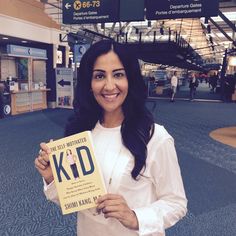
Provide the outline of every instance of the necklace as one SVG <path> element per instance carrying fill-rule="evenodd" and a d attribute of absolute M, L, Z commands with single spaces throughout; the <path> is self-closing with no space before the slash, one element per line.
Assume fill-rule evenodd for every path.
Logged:
<path fill-rule="evenodd" d="M 113 149 L 111 145 L 115 137 L 112 134 L 112 137 L 108 137 L 107 141 L 109 141 L 107 143 L 103 145 L 103 148 L 105 149 L 102 150 L 103 154 L 103 159 L 105 170 L 104 168 L 105 173 L 104 177 L 106 176 L 105 180 L 107 191 L 108 194 L 111 191 L 111 187 L 113 183 L 113 179 L 116 168 L 117 169 L 121 153 L 124 148 L 122 144 L 122 142 L 118 144 L 117 142 L 116 145 L 116 151 L 115 149 L 113 153 Z M 99 214 L 96 210 L 96 208 L 90 208 L 92 209 L 88 209 L 93 216 L 98 216 Z M 103 129 L 107 127 L 102 126 L 101 123 L 100 124 L 103 128 Z"/>
<path fill-rule="evenodd" d="M 123 147 L 121 146 L 119 151 L 115 159 L 115 161 L 113 165 L 111 173 L 109 179 L 107 188 L 107 192 L 108 194 L 112 183 L 112 180 L 115 169 L 117 166 L 120 155 L 122 151 Z M 87 209 L 93 214 L 91 215 L 96 216 L 100 215 L 100 212 L 97 212 L 95 208 L 90 208 L 92 209 Z"/>
<path fill-rule="evenodd" d="M 108 183 L 107 192 L 109 192 L 112 182 L 113 178 L 112 180 L 114 173 L 114 171 L 117 166 L 120 155 L 122 151 L 123 147 L 121 146 L 119 151 L 117 155 L 114 163 L 112 169 L 109 179 Z"/>

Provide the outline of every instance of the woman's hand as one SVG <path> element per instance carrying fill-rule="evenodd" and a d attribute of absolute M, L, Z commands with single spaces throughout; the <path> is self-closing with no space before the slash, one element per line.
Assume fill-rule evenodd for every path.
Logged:
<path fill-rule="evenodd" d="M 130 209 L 125 200 L 121 195 L 111 194 L 107 194 L 103 196 L 99 198 L 98 197 L 97 204 L 98 204 L 97 209 L 98 212 L 103 212 L 105 218 L 114 218 L 118 220 L 121 224 L 130 229 L 134 230 L 138 230 L 139 226 L 138 225 L 138 221 L 135 212 Z"/>
<path fill-rule="evenodd" d="M 48 184 L 52 182 L 54 178 L 53 177 L 52 170 L 49 162 L 49 158 L 50 150 L 47 146 L 46 143 L 41 143 L 40 146 L 41 149 L 40 149 L 38 157 L 35 160 L 35 166 L 36 168 L 39 172 L 46 182 Z"/>

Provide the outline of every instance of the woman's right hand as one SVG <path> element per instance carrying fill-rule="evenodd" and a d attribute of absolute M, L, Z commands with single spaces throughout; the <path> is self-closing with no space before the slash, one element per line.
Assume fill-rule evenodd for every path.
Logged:
<path fill-rule="evenodd" d="M 53 176 L 52 171 L 49 160 L 50 149 L 47 147 L 46 143 L 41 143 L 40 146 L 41 149 L 40 150 L 38 156 L 35 160 L 35 166 L 36 168 L 44 179 L 45 180 L 47 184 L 49 184 L 54 180 Z"/>

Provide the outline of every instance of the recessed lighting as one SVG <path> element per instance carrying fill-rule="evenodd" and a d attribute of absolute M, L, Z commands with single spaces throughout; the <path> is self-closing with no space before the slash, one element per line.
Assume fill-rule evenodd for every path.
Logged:
<path fill-rule="evenodd" d="M 27 43 L 28 42 L 24 40 L 20 41 L 23 43 Z"/>
<path fill-rule="evenodd" d="M 8 40 L 10 38 L 6 37 L 2 37 L 3 40 Z"/>

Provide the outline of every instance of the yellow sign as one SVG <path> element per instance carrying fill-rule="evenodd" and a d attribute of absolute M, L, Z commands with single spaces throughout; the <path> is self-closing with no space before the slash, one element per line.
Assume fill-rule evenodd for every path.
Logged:
<path fill-rule="evenodd" d="M 75 1 L 74 4 L 74 9 L 76 10 L 80 10 L 80 9 L 82 5 L 80 1 Z"/>
<path fill-rule="evenodd" d="M 74 4 L 74 9 L 76 10 L 80 10 L 82 8 L 96 8 L 100 7 L 100 0 L 95 0 L 97 1 L 86 1 L 81 3 L 81 1 L 75 1 Z"/>
<path fill-rule="evenodd" d="M 82 24 L 93 23 L 114 22 L 118 22 L 119 20 L 119 6 L 120 0 L 62 0 L 63 8 L 63 23 L 66 24 Z"/>

